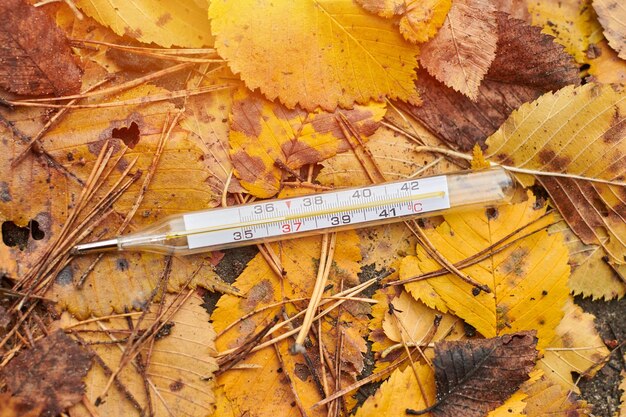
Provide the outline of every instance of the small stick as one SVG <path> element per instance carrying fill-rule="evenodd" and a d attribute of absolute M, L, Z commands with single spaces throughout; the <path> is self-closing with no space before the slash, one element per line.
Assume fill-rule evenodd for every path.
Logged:
<path fill-rule="evenodd" d="M 329 243 L 329 235 L 325 233 L 322 239 L 320 260 L 317 277 L 311 298 L 299 333 L 294 344 L 291 349 L 291 354 L 306 353 L 304 342 L 313 322 L 313 317 L 322 297 L 329 275 L 336 244 L 336 233 L 331 233 Z"/>

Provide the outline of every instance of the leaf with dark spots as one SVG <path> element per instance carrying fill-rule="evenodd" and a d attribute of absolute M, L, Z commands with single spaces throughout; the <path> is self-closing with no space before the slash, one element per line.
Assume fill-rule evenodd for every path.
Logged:
<path fill-rule="evenodd" d="M 11 247 L 16 247 L 23 251 L 26 248 L 30 239 L 36 240 L 40 240 L 45 237 L 45 233 L 40 228 L 39 222 L 35 220 L 30 220 L 26 226 L 22 227 L 16 224 L 12 221 L 7 221 L 3 222 L 1 227 L 2 235 L 2 240 L 5 245 Z"/>
<path fill-rule="evenodd" d="M 470 151 L 476 143 L 483 146 L 487 137 L 496 131 L 512 112 L 522 104 L 533 100 L 548 91 L 558 89 L 570 84 L 579 84 L 578 67 L 570 56 L 564 51 L 563 47 L 553 42 L 554 38 L 548 35 L 542 34 L 540 28 L 533 27 L 523 21 L 512 18 L 501 12 L 497 12 L 498 38 L 496 56 L 479 88 L 476 102 L 438 82 L 424 70 L 418 70 L 417 88 L 423 101 L 423 105 L 418 107 L 402 103 L 396 103 L 400 108 L 424 124 L 427 128 L 450 146 L 463 151 Z"/>
<path fill-rule="evenodd" d="M 82 380 L 91 367 L 91 355 L 60 330 L 37 342 L 31 350 L 23 352 L 12 360 L 3 370 L 1 375 L 6 381 L 8 390 L 13 396 L 24 399 L 34 404 L 42 404 L 43 410 L 41 416 L 55 416 L 65 409 L 79 402 L 85 393 L 85 386 Z"/>
<path fill-rule="evenodd" d="M 21 398 L 11 396 L 10 394 L 4 393 L 0 393 L 0 417 L 40 417 L 42 409 L 42 404 L 30 402 Z"/>
<path fill-rule="evenodd" d="M 489 339 L 461 341 L 445 341 L 435 344 L 435 356 L 434 361 L 437 392 L 437 402 L 423 411 L 407 410 L 407 414 L 421 415 L 429 411 L 436 417 L 478 417 L 483 416 L 500 405 L 522 385 L 529 378 L 528 374 L 534 367 L 538 353 L 536 349 L 537 339 L 534 331 L 526 331 Z"/>
<path fill-rule="evenodd" d="M 0 87 L 14 93 L 33 96 L 53 94 L 59 96 L 77 93 L 80 89 L 82 72 L 65 36 L 55 25 L 53 21 L 47 14 L 22 0 L 2 0 L 0 4 L 0 45 Z"/>
<path fill-rule="evenodd" d="M 609 263 L 618 265 L 626 263 L 626 194 L 623 186 L 606 182 L 624 181 L 626 177 L 626 108 L 623 91 L 617 91 L 612 87 L 590 83 L 578 88 L 566 87 L 554 93 L 547 93 L 534 102 L 523 105 L 487 140 L 486 158 L 494 162 L 546 174 L 553 172 L 566 176 L 558 177 L 537 174 L 536 179 L 541 183 L 564 218 L 583 243 L 603 246 L 610 258 Z M 530 176 L 520 177 L 520 182 L 527 186 L 532 185 L 534 179 Z M 601 180 L 605 183 L 588 181 L 584 178 Z"/>
<path fill-rule="evenodd" d="M 280 189 L 281 180 L 285 177 L 298 175 L 296 170 L 305 165 L 317 163 L 338 153 L 351 149 L 350 141 L 364 141 L 376 131 L 385 111 L 385 105 L 375 103 L 364 106 L 355 106 L 350 110 L 337 109 L 333 112 L 326 112 L 319 109 L 310 113 L 298 107 L 289 109 L 278 103 L 272 103 L 259 94 L 240 89 L 235 96 L 231 112 L 230 152 L 235 174 L 241 182 L 242 186 L 255 196 L 265 198 L 275 195 Z M 347 131 L 358 136 L 358 139 L 346 138 Z"/>
<path fill-rule="evenodd" d="M 128 147 L 132 149 L 139 142 L 140 136 L 140 132 L 139 127 L 137 123 L 133 121 L 128 127 L 113 128 L 111 135 L 112 139 L 113 138 L 121 139 Z"/>

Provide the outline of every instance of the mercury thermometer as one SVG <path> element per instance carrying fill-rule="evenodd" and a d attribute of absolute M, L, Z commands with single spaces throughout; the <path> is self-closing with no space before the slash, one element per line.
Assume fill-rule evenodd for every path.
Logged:
<path fill-rule="evenodd" d="M 515 190 L 515 180 L 502 167 L 482 171 L 466 172 L 397 181 L 362 187 L 339 189 L 327 192 L 255 202 L 241 205 L 186 213 L 170 216 L 143 230 L 111 239 L 76 245 L 73 250 L 74 255 L 109 250 L 139 250 L 169 254 L 183 255 L 230 248 L 347 229 L 367 227 L 440 214 L 451 209 L 463 209 L 490 206 L 509 202 Z"/>

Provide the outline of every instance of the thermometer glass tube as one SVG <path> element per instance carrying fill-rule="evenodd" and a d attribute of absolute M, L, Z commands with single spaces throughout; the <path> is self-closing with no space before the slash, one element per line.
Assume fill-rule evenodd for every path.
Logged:
<path fill-rule="evenodd" d="M 102 241 L 76 245 L 73 254 L 81 254 L 107 250 L 140 250 L 161 253 L 183 255 L 242 246 L 328 232 L 365 227 L 436 215 L 453 210 L 486 207 L 510 202 L 515 190 L 516 183 L 509 173 L 499 167 L 482 171 L 466 172 L 389 182 L 370 186 L 340 189 L 321 193 L 256 202 L 242 205 L 206 210 L 171 216 L 141 231 Z"/>

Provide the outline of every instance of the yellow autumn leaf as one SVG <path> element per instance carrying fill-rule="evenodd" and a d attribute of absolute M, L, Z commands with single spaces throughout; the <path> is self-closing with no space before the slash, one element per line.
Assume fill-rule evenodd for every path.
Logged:
<path fill-rule="evenodd" d="M 389 21 L 369 14 L 351 1 L 309 0 L 257 4 L 254 0 L 233 1 L 213 0 L 208 9 L 217 52 L 227 60 L 232 71 L 240 76 L 250 90 L 258 89 L 270 100 L 278 99 L 290 109 L 298 105 L 311 112 L 318 106 L 328 111 L 334 111 L 336 107 L 350 108 L 355 103 L 364 104 L 373 99 L 379 101 L 389 98 L 415 102 L 419 101 L 413 85 L 418 49 L 405 41 Z"/>
<path fill-rule="evenodd" d="M 626 86 L 626 61 L 618 57 L 616 52 L 609 47 L 606 40 L 603 40 L 596 44 L 597 52 L 594 58 L 590 59 L 589 62 L 590 67 L 588 71 L 591 76 L 592 74 L 592 81 L 604 84 L 618 84 L 625 88 Z"/>
<path fill-rule="evenodd" d="M 452 5 L 443 25 L 434 38 L 423 46 L 419 62 L 427 69 L 429 73 L 444 84 L 474 100 L 478 99 L 478 90 L 481 83 L 496 55 L 496 46 L 498 39 L 498 31 L 494 5 L 488 0 L 455 0 Z"/>
<path fill-rule="evenodd" d="M 366 106 L 356 106 L 351 110 L 336 110 L 330 113 L 319 109 L 310 113 L 297 106 L 292 111 L 277 103 L 270 102 L 261 95 L 241 89 L 235 95 L 231 116 L 230 153 L 236 175 L 249 192 L 257 197 L 268 198 L 279 192 L 283 175 L 287 175 L 305 165 L 317 163 L 338 153 L 346 151 L 364 141 L 376 131 L 385 112 L 385 104 L 373 103 Z M 360 135 L 357 139 L 346 137 L 342 129 L 344 123 L 350 126 L 354 133 Z"/>
<path fill-rule="evenodd" d="M 210 32 L 208 20 L 206 16 L 207 4 L 201 6 L 193 0 L 181 0 L 174 3 L 151 0 L 136 0 L 130 3 L 122 0 L 75 0 L 76 5 L 87 15 L 93 18 L 101 24 L 110 27 L 117 35 L 130 37 L 145 43 L 155 43 L 161 46 L 168 47 L 175 46 L 192 48 L 212 45 L 213 41 Z"/>
<path fill-rule="evenodd" d="M 578 63 L 582 64 L 588 61 L 586 53 L 590 45 L 601 40 L 602 36 L 600 26 L 594 15 L 590 0 L 575 0 L 571 1 L 545 0 L 540 1 L 526 0 L 533 25 L 543 27 L 543 32 L 555 36 L 557 42 L 564 46 L 567 52 L 575 58 Z"/>
<path fill-rule="evenodd" d="M 216 353 L 214 341 L 215 335 L 207 313 L 202 304 L 204 300 L 196 294 L 192 294 L 189 298 L 170 296 L 166 298 L 163 311 L 176 311 L 156 335 L 152 347 L 148 341 L 141 351 L 141 361 L 150 360 L 143 370 L 138 364 L 127 364 L 119 374 L 117 384 L 113 384 L 97 407 L 93 405 L 104 389 L 112 371 L 117 370 L 131 328 L 127 317 L 118 317 L 105 320 L 91 320 L 83 325 L 66 314 L 62 321 L 63 327 L 77 333 L 99 357 L 85 378 L 86 392 L 86 401 L 103 416 L 138 416 L 148 409 L 150 400 L 155 415 L 209 415 L 213 413 L 215 400 L 213 392 L 214 383 L 213 374 L 217 369 Z M 159 303 L 154 303 L 140 324 L 137 315 L 132 318 L 132 325 L 145 330 L 155 322 L 159 309 Z M 69 410 L 70 416 L 81 417 L 94 415 L 80 402 Z M 124 386 L 125 392 L 119 388 Z"/>
<path fill-rule="evenodd" d="M 617 92 L 612 87 L 590 83 L 578 88 L 566 87 L 554 93 L 547 93 L 534 102 L 523 105 L 510 116 L 500 129 L 487 139 L 486 157 L 493 162 L 528 170 L 561 173 L 608 181 L 623 181 L 626 176 L 626 166 L 621 162 L 626 150 L 625 130 L 626 92 Z M 626 206 L 622 203 L 626 198 L 626 187 L 565 178 L 537 176 L 537 180 L 546 188 L 554 203 L 570 226 L 585 244 L 602 245 L 616 264 L 624 264 L 626 253 Z M 533 184 L 533 177 L 521 176 L 520 180 L 526 185 Z M 608 234 L 609 240 L 602 238 Z"/>
<path fill-rule="evenodd" d="M 563 221 L 554 224 L 549 229 L 549 233 L 562 233 L 570 254 L 569 264 L 572 270 L 568 282 L 568 286 L 574 295 L 581 295 L 585 297 L 590 297 L 594 300 L 604 299 L 608 301 L 614 298 L 618 299 L 626 295 L 626 265 L 612 265 L 607 262 L 605 254 L 601 246 L 597 245 L 585 245 Z M 603 239 L 608 240 L 608 236 Z"/>
<path fill-rule="evenodd" d="M 579 393 L 577 382 L 573 377 L 572 372 L 581 375 L 593 376 L 597 370 L 597 366 L 608 356 L 609 352 L 595 327 L 594 316 L 585 312 L 570 299 L 565 305 L 563 309 L 565 313 L 561 322 L 556 328 L 556 334 L 546 350 L 542 359 L 538 362 L 537 367 L 545 372 L 545 377 L 566 389 Z"/>
<path fill-rule="evenodd" d="M 593 0 L 593 7 L 597 14 L 598 18 L 604 29 L 604 34 L 609 44 L 618 54 L 619 58 L 626 59 L 626 7 L 623 2 L 614 0 Z"/>
<path fill-rule="evenodd" d="M 265 326 L 277 315 L 283 320 L 282 310 L 290 316 L 305 309 L 314 286 L 320 254 L 320 237 L 309 237 L 271 245 L 285 272 L 284 277 L 278 277 L 261 254 L 256 256 L 234 283 L 242 296 L 225 295 L 221 297 L 211 318 L 218 335 L 216 342 L 217 348 L 221 352 L 241 346 L 246 338 L 256 333 Z M 289 338 L 276 344 L 278 352 L 270 345 L 245 357 L 245 364 L 252 367 L 248 369 L 231 369 L 218 376 L 217 383 L 224 387 L 224 393 L 231 407 L 241 414 L 247 413 L 251 416 L 300 416 L 300 412 L 294 401 L 300 401 L 310 416 L 327 415 L 324 407 L 309 410 L 310 406 L 322 399 L 316 382 L 323 378 L 317 371 L 322 365 L 318 356 L 319 346 L 312 333 L 313 346 L 307 350 L 307 355 L 315 368 L 310 368 L 302 355 L 293 355 L 288 352 L 294 340 Z M 345 386 L 353 382 L 364 366 L 363 355 L 367 349 L 365 339 L 369 306 L 359 302 L 348 302 L 340 311 L 334 310 L 323 318 L 321 324 L 323 347 L 332 359 L 341 346 L 342 367 L 341 382 Z M 337 242 L 328 283 L 332 288 L 326 292 L 327 296 L 358 284 L 359 263 L 361 259 L 356 232 L 338 233 Z M 334 387 L 335 382 L 327 371 L 328 385 Z M 344 334 L 342 345 L 337 347 L 339 333 Z M 285 330 L 280 330 L 271 337 L 281 335 Z M 293 389 L 298 395 L 298 400 L 294 396 Z M 290 303 L 282 303 L 288 300 L 295 300 Z M 312 326 L 317 329 L 317 322 Z M 243 320 L 237 319 L 246 316 Z"/>
<path fill-rule="evenodd" d="M 550 235 L 540 228 L 550 223 L 550 215 L 543 217 L 546 209 L 535 207 L 535 198 L 530 192 L 527 201 L 509 206 L 503 206 L 494 211 L 479 210 L 444 216 L 445 222 L 433 230 L 424 230 L 434 247 L 453 264 L 475 255 L 502 240 L 494 249 L 510 243 L 505 248 L 462 270 L 480 284 L 487 285 L 492 292 L 477 291 L 471 285 L 457 277 L 449 274 L 421 281 L 405 284 L 405 288 L 417 299 L 429 306 L 444 312 L 450 311 L 472 326 L 486 338 L 518 331 L 536 329 L 539 349 L 545 348 L 554 336 L 556 326 L 563 315 L 561 308 L 568 296 L 566 284 L 569 274 L 568 253 L 560 235 Z M 403 260 L 400 271 L 400 280 L 440 269 L 440 265 L 428 256 L 422 248 L 417 247 L 417 257 L 408 257 Z M 534 221 L 532 229 L 540 231 L 522 239 L 515 240 L 515 236 L 508 235 Z"/>
<path fill-rule="evenodd" d="M 369 397 L 357 411 L 355 417 L 399 416 L 404 415 L 407 408 L 417 410 L 421 410 L 435 403 L 435 395 L 434 372 L 428 365 L 424 365 L 416 362 L 413 369 L 410 365 L 403 370 L 398 369 L 394 370 L 388 380 L 382 383 L 379 389 L 373 396 Z M 421 394 L 420 386 L 424 388 L 424 395 Z M 425 416 L 431 416 L 431 413 L 426 413 Z"/>
<path fill-rule="evenodd" d="M 415 43 L 425 42 L 434 36 L 442 25 L 451 6 L 451 0 L 431 0 L 415 2 L 404 0 L 355 0 L 365 9 L 382 17 L 396 20 L 400 30 L 406 40 Z"/>
<path fill-rule="evenodd" d="M 28 158 L 15 167 L 11 167 L 12 160 L 23 149 L 18 141 L 16 147 L 1 143 L 0 166 L 6 172 L 13 172 L 5 190 L 12 197 L 0 200 L 0 219 L 24 225 L 34 218 L 46 232 L 43 240 L 35 241 L 22 251 L 16 247 L 0 246 L 10 260 L 6 266 L 13 276 L 21 276 L 37 262 L 43 249 L 58 233 L 72 203 L 78 196 L 105 141 L 111 139 L 114 150 L 113 160 L 125 154 L 100 189 L 107 190 L 119 177 L 126 167 L 137 157 L 135 168 L 145 172 L 113 206 L 115 213 L 106 218 L 91 238 L 95 240 L 100 232 L 113 235 L 137 200 L 146 174 L 150 169 L 169 112 L 171 121 L 177 110 L 171 103 L 150 103 L 101 108 L 74 109 L 41 140 L 41 146 L 56 163 L 52 168 L 34 158 Z M 139 307 L 148 298 L 167 266 L 167 259 L 161 255 L 146 253 L 108 253 L 95 265 L 95 255 L 78 258 L 61 272 L 50 296 L 81 318 L 92 313 L 102 315 Z M 207 181 L 210 173 L 201 145 L 177 126 L 165 143 L 163 152 L 135 216 L 129 228 L 143 227 L 169 214 L 214 206 L 219 202 L 221 190 L 212 188 Z M 211 253 L 173 259 L 169 271 L 169 290 L 177 290 L 193 276 L 192 285 L 200 285 L 210 289 L 227 290 L 227 286 L 213 273 Z M 108 98 L 109 101 L 121 101 L 161 93 L 167 90 L 146 84 Z M 76 284 L 92 265 L 97 266 L 88 274 L 82 289 L 76 288 Z M 35 131 L 41 126 L 28 119 L 21 128 Z M 38 192 L 28 192 L 34 187 L 40 187 Z M 99 102 L 97 97 L 89 102 Z"/>
<path fill-rule="evenodd" d="M 622 378 L 622 381 L 619 387 L 622 391 L 620 413 L 619 417 L 626 417 L 626 371 L 622 370 L 621 374 L 620 374 Z"/>

